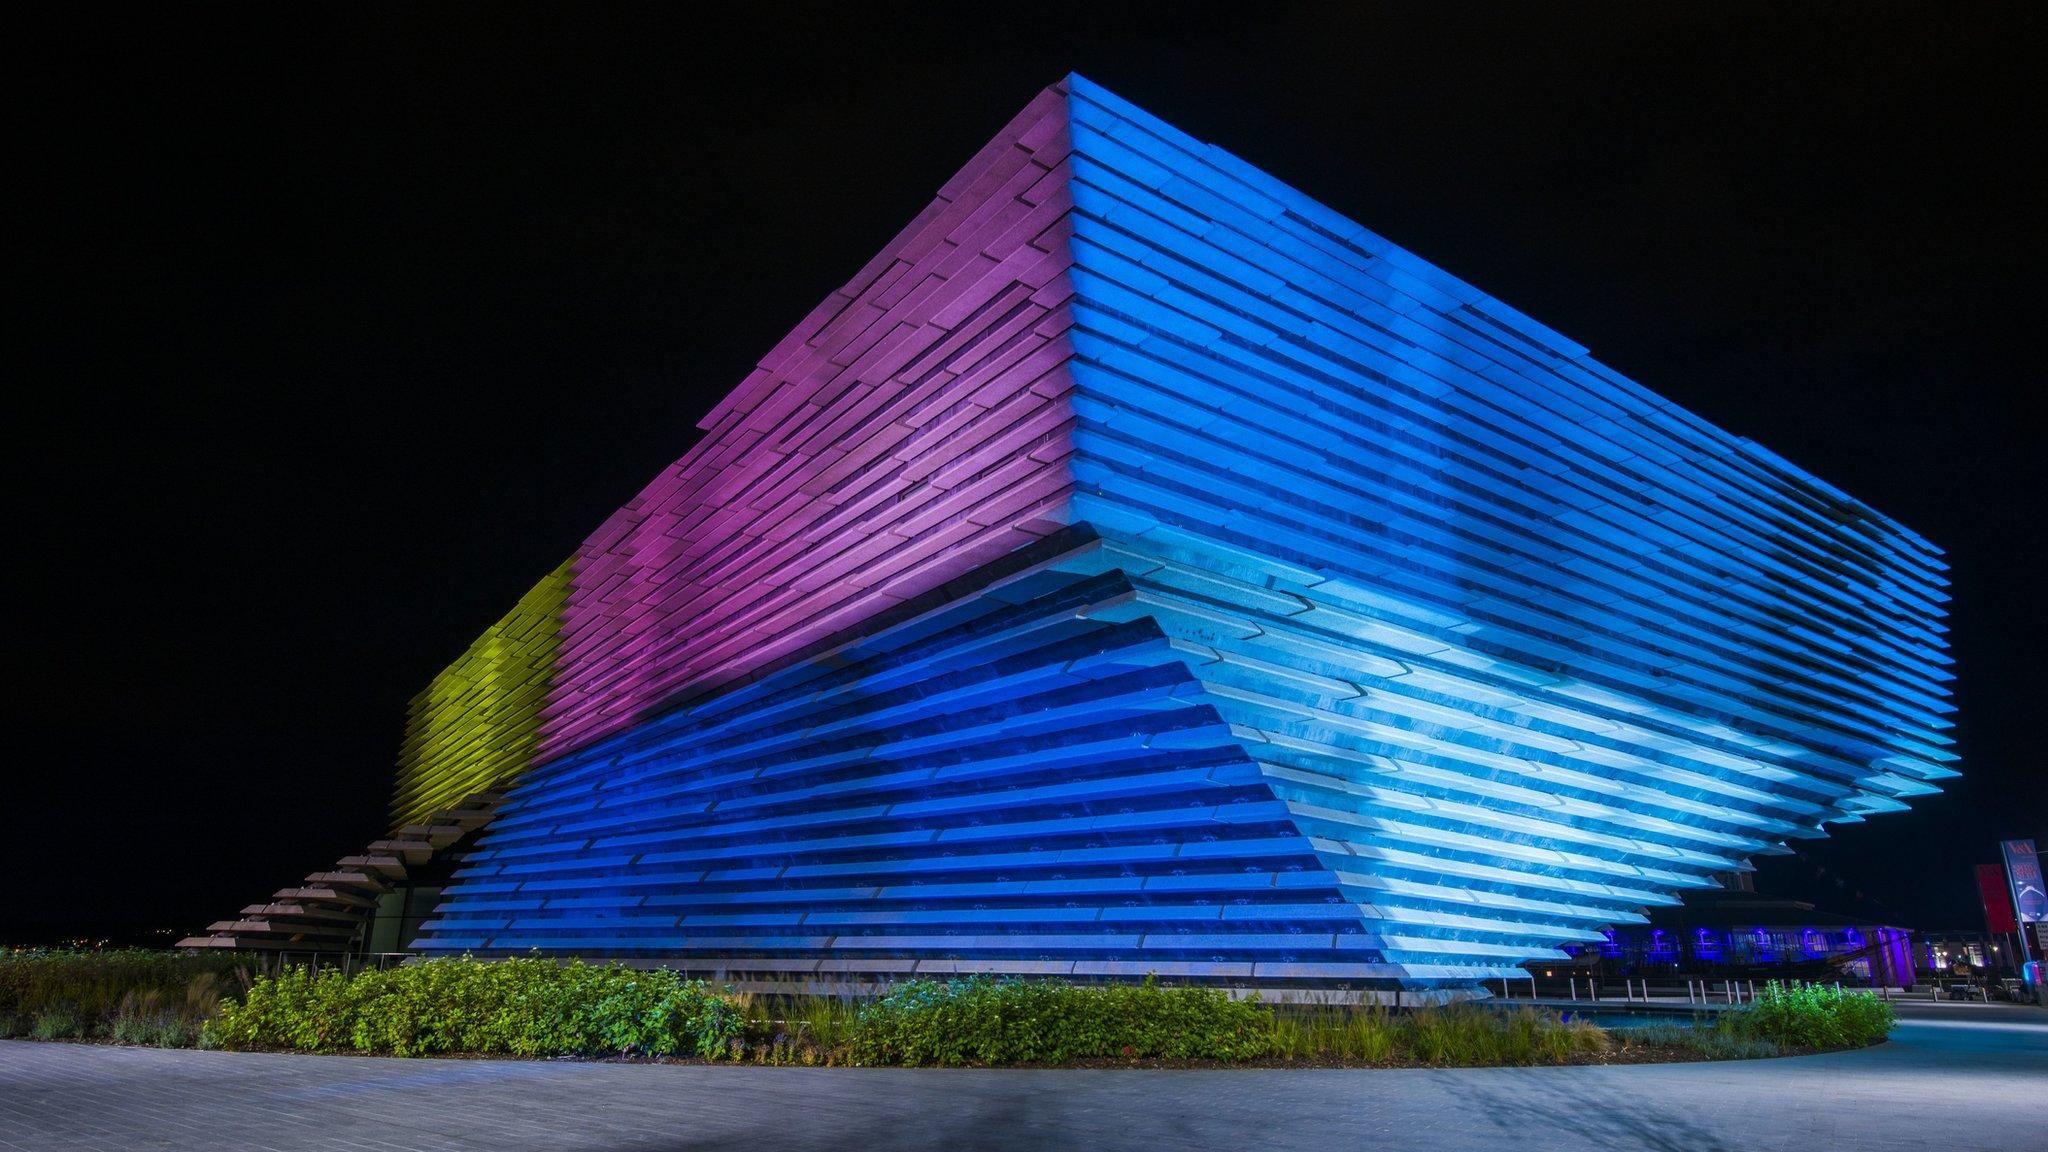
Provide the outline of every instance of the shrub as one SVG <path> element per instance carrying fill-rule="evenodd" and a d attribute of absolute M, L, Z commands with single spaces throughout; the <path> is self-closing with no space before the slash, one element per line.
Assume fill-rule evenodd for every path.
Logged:
<path fill-rule="evenodd" d="M 124 1015 L 116 1019 L 111 1030 L 111 1037 L 116 1043 L 134 1045 L 151 1045 L 155 1044 L 160 1028 L 154 1020 L 147 1020 L 140 1016 Z"/>
<path fill-rule="evenodd" d="M 38 1013 L 60 1006 L 94 1020 L 114 1015 L 125 996 L 152 990 L 169 999 L 182 999 L 196 982 L 211 988 L 244 980 L 255 963 L 246 957 L 183 954 L 142 949 L 121 949 L 95 952 L 36 950 L 0 951 L 0 1012 Z"/>
<path fill-rule="evenodd" d="M 1750 1003 L 1731 1010 L 1724 1015 L 1725 1026 L 1736 1036 L 1767 1040 L 1782 1046 L 1823 1049 L 1864 1046 L 1886 1040 L 1897 1019 L 1892 1005 L 1870 993 L 1817 985 L 1787 985 L 1773 981 Z"/>
<path fill-rule="evenodd" d="M 1329 1007 L 1275 1011 L 1271 1017 L 1267 1056 L 1285 1060 L 1328 1059 L 1386 1063 L 1400 1055 L 1401 1022 L 1386 1008 L 1370 1006 L 1352 1009 Z"/>
<path fill-rule="evenodd" d="M 857 1027 L 861 1001 L 848 995 L 824 995 L 786 991 L 767 994 L 742 993 L 736 997 L 742 1039 L 729 1055 L 765 1064 L 831 1065 L 849 1063 L 852 1038 Z"/>
<path fill-rule="evenodd" d="M 204 1025 L 181 1016 L 171 1016 L 161 1023 L 155 1043 L 159 1046 L 173 1048 L 193 1048 L 198 1042 Z"/>
<path fill-rule="evenodd" d="M 191 956 L 137 949 L 94 952 L 23 950 L 0 952 L 0 1037 L 30 1035 L 45 1039 L 68 1039 L 107 1035 L 121 1043 L 187 1045 L 193 1042 L 203 1021 L 214 1013 L 224 985 L 246 983 L 251 962 L 245 957 Z"/>
<path fill-rule="evenodd" d="M 217 1000 L 210 988 L 196 995 L 189 992 L 182 1001 L 174 1002 L 154 989 L 132 992 L 123 997 L 119 1010 L 109 1029 L 110 1036 L 117 1043 L 148 1046 L 189 1047 L 194 1044 L 205 1021 L 217 1007 Z"/>
<path fill-rule="evenodd" d="M 409 1056 L 440 1054 L 691 1056 L 762 1063 L 944 1065 L 1158 1059 L 1240 1061 L 1262 1058 L 1473 1065 L 1560 1063 L 1610 1049 L 1610 1034 L 1592 1024 L 1530 1009 L 1458 1004 L 1398 1014 L 1381 1006 L 1278 1006 L 1235 1000 L 1219 989 L 1144 984 L 1099 986 L 984 976 L 908 982 L 871 1001 L 801 994 L 745 995 L 684 979 L 672 972 L 526 958 L 490 962 L 445 958 L 360 974 L 292 968 L 251 980 L 238 965 L 139 952 L 0 956 L 0 1035 L 60 1039 L 105 1035 L 127 1044 L 365 1052 Z M 1784 1047 L 1837 1048 L 1881 1040 L 1893 1024 L 1890 1005 L 1864 994 L 1771 984 L 1748 1006 L 1728 1012 L 1715 1027 L 1645 1026 L 1618 1033 L 1622 1047 L 1682 1048 L 1716 1060 L 1775 1055 Z"/>
<path fill-rule="evenodd" d="M 1442 1008 L 1423 1009 L 1406 1018 L 1400 1040 L 1412 1059 L 1435 1064 L 1478 1065 L 1527 1065 L 1541 1061 L 1562 1062 L 1583 1051 L 1603 1051 L 1606 1046 L 1606 1032 L 1585 1022 L 1567 1023 L 1559 1017 L 1524 1007 L 1508 1012 L 1472 1005 L 1454 1005 Z"/>
<path fill-rule="evenodd" d="M 1579 1055 L 1605 1051 L 1609 1047 L 1607 1032 L 1585 1021 L 1566 1021 L 1556 1015 L 1524 1007 L 1508 1011 L 1478 1005 L 1461 1004 L 1397 1014 L 1379 1006 L 1283 1008 L 1274 1012 L 1269 1040 L 1269 1055 L 1283 1060 L 1328 1059 L 1382 1063 L 1399 1061 L 1457 1065 L 1519 1065 L 1566 1062 Z"/>
<path fill-rule="evenodd" d="M 1219 989 L 1165 988 L 1148 979 L 1143 985 L 1089 986 L 975 976 L 957 980 L 915 979 L 860 1007 L 846 1044 L 851 1061 L 862 1064 L 941 1065 L 1055 1062 L 1095 1059 L 1212 1059 L 1234 1061 L 1259 1057 L 1267 1051 L 1267 1012 L 1255 1003 L 1233 1000 Z"/>
<path fill-rule="evenodd" d="M 1622 1042 L 1623 1048 L 1674 1048 L 1694 1053 L 1706 1059 L 1723 1060 L 1768 1058 L 1783 1054 L 1780 1045 L 1768 1040 L 1741 1036 L 1728 1027 L 1696 1018 L 1692 1025 L 1657 1023 L 1619 1029 L 1615 1034 Z"/>
<path fill-rule="evenodd" d="M 286 1048 L 317 1052 L 344 1050 L 410 1056 L 446 1053 L 541 1055 L 585 1054 L 718 1055 L 740 1034 L 740 1013 L 733 997 L 664 969 L 640 970 L 529 958 L 486 963 L 465 959 L 441 959 L 348 977 L 333 969 L 316 976 L 300 968 L 256 980 L 240 1002 L 224 1001 L 202 1040 L 209 1046 L 233 1048 Z"/>
<path fill-rule="evenodd" d="M 56 1040 L 82 1038 L 89 1034 L 89 1025 L 81 1015 L 69 1007 L 54 1007 L 36 1015 L 31 1034 L 38 1040 Z"/>
<path fill-rule="evenodd" d="M 1532 1064 L 1535 1053 L 1534 1013 L 1524 1010 L 1507 1017 L 1488 1009 L 1466 1006 L 1427 1008 L 1415 1012 L 1406 1019 L 1405 1039 L 1414 1059 L 1433 1064 Z"/>
<path fill-rule="evenodd" d="M 681 982 L 671 978 L 663 980 L 629 980 L 593 1005 L 591 1019 L 593 1028 L 607 1049 L 629 1054 L 718 1056 L 740 1031 L 740 1010 L 731 998 L 714 994 L 702 982 Z"/>

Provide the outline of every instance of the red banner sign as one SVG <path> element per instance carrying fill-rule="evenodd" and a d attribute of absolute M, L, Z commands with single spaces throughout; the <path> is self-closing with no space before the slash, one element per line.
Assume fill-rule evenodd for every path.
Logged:
<path fill-rule="evenodd" d="M 1979 864 L 1974 867 L 1987 929 L 1991 933 L 2010 933 L 2017 930 L 2017 922 L 2012 904 L 2011 895 L 2003 867 L 1997 864 Z"/>

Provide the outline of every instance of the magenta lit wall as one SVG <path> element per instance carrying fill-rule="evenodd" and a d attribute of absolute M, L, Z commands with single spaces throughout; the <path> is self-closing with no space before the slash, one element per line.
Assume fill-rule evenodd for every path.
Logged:
<path fill-rule="evenodd" d="M 658 704 L 724 684 L 1044 535 L 1059 525 L 1071 484 L 1068 350 L 1068 134 L 1063 91 L 1049 89 L 1007 126 L 884 251 L 812 312 L 701 425 L 707 436 L 587 539 L 575 558 L 537 760 L 545 760 L 626 726 Z"/>

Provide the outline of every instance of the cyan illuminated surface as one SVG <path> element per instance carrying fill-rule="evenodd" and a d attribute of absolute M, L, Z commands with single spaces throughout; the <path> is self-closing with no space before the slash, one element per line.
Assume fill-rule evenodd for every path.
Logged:
<path fill-rule="evenodd" d="M 427 949 L 635 955 L 807 973 L 981 970 L 1454 984 L 1511 972 L 1796 838 L 1891 809 L 1950 774 L 1940 553 L 1909 531 L 1757 446 L 1711 427 L 1590 359 L 1585 350 L 1219 150 L 1198 143 L 1077 77 L 1035 100 L 869 268 L 819 308 L 706 423 L 707 438 L 572 560 L 542 745 L 421 943 Z"/>

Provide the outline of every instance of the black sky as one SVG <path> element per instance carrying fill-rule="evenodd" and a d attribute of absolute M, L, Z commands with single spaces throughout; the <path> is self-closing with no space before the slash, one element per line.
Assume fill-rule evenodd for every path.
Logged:
<path fill-rule="evenodd" d="M 1036 90 L 1075 69 L 1201 138 L 1220 144 L 1592 348 L 1609 365 L 1844 487 L 1950 550 L 1964 778 L 1942 796 L 1763 865 L 1762 887 L 1919 927 L 1979 926 L 1969 869 L 2007 836 L 2048 837 L 2048 775 L 2039 767 L 2043 424 L 2024 413 L 2039 388 L 2041 18 L 2035 5 L 1473 5 L 1008 6 L 753 8 L 743 23 L 690 6 L 214 8 L 18 25 L 9 33 L 11 249 L 5 265 L 9 594 L 7 768 L 0 778 L 0 941 L 73 928 L 198 927 L 378 835 L 407 697 L 695 437 L 694 421 L 823 295 L 858 268 Z"/>

